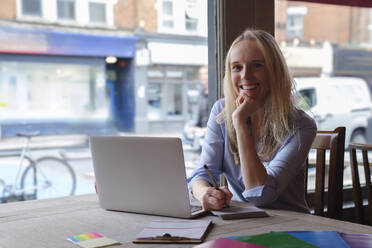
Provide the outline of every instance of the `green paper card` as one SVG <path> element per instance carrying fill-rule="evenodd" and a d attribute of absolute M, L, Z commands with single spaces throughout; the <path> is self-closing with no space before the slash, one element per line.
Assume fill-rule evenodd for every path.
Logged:
<path fill-rule="evenodd" d="M 306 248 L 314 248 L 319 247 L 314 245 L 313 245 L 284 232 L 272 232 L 268 233 L 237 238 L 236 240 L 268 247 L 273 248 L 299 248 L 297 247 Z"/>

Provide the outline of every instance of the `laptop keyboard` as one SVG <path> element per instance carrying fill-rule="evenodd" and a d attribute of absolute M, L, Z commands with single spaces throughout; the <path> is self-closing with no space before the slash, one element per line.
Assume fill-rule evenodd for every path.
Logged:
<path fill-rule="evenodd" d="M 191 210 L 191 214 L 192 213 L 202 210 L 202 207 L 198 205 L 190 205 Z"/>

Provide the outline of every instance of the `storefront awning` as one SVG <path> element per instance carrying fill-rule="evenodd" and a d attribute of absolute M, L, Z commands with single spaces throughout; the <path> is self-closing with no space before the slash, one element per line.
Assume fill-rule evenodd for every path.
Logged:
<path fill-rule="evenodd" d="M 137 39 L 136 37 L 126 37 L 73 33 L 61 32 L 46 30 L 34 30 L 4 27 L 0 27 L 0 53 L 32 54 L 47 55 L 83 56 L 90 56 L 99 57 L 114 56 L 122 58 L 134 58 L 135 54 L 135 43 Z"/>

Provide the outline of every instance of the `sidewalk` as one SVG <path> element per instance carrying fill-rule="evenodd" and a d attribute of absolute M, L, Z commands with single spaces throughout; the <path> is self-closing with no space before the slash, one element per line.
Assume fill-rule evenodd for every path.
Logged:
<path fill-rule="evenodd" d="M 54 149 L 67 148 L 71 148 L 88 147 L 88 135 L 75 134 L 77 135 L 66 135 L 44 136 L 37 136 L 32 138 L 30 144 L 30 149 L 34 150 L 43 149 Z M 26 139 L 21 137 L 15 137 L 13 138 L 0 139 L 0 152 L 20 152 L 24 145 Z"/>

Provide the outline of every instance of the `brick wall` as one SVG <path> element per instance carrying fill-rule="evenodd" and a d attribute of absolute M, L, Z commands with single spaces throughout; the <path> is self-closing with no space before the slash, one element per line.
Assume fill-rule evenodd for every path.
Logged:
<path fill-rule="evenodd" d="M 13 20 L 15 20 L 16 16 L 16 0 L 1 0 L 0 17 L 0 19 Z"/>
<path fill-rule="evenodd" d="M 140 26 L 140 22 L 144 24 L 143 28 L 147 31 L 151 33 L 157 33 L 157 11 L 155 8 L 156 0 L 118 0 L 117 4 L 114 7 L 115 20 L 114 20 L 116 27 L 120 29 L 124 29 L 133 30 Z"/>
<path fill-rule="evenodd" d="M 157 31 L 157 20 L 158 16 L 157 15 L 157 11 L 155 7 L 157 0 L 139 0 L 137 9 L 138 13 L 138 18 L 140 22 L 142 19 L 145 23 L 144 29 L 149 32 L 152 33 L 156 33 Z"/>
<path fill-rule="evenodd" d="M 304 19 L 304 39 L 309 40 L 313 39 L 322 41 L 326 39 L 331 42 L 338 43 L 349 43 L 350 19 L 350 7 L 320 4 L 307 4 L 308 11 Z"/>
<path fill-rule="evenodd" d="M 134 30 L 137 25 L 136 0 L 118 0 L 117 4 L 114 7 L 114 23 L 117 28 L 121 29 L 125 29 Z"/>
<path fill-rule="evenodd" d="M 290 6 L 303 6 L 307 8 L 307 13 L 304 18 L 304 40 L 307 41 L 313 39 L 317 41 L 322 41 L 327 40 L 331 42 L 340 44 L 352 42 L 368 42 L 368 23 L 370 22 L 369 9 L 363 8 L 355 8 L 344 6 L 298 2 L 276 1 L 275 12 L 276 29 L 275 32 L 277 40 L 286 40 L 286 29 L 285 25 L 287 17 L 286 9 Z"/>

